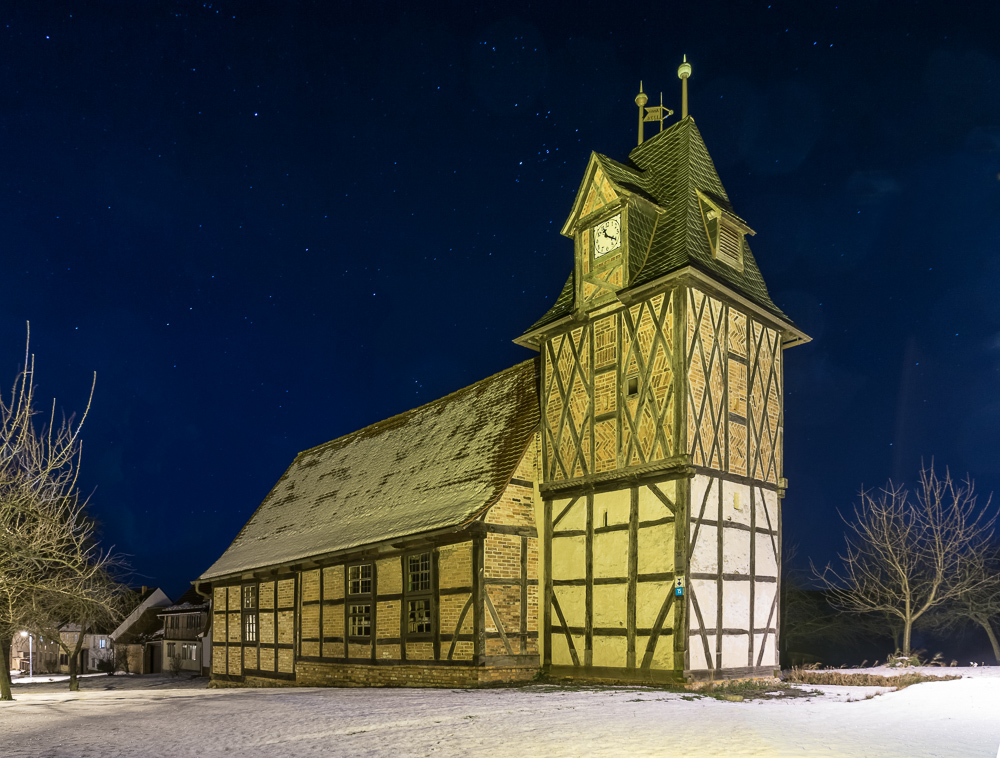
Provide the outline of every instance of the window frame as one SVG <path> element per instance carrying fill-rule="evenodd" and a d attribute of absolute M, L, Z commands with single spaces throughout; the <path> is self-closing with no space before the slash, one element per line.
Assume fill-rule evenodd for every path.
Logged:
<path fill-rule="evenodd" d="M 347 635 L 348 639 L 359 640 L 369 640 L 372 638 L 373 614 L 372 612 L 373 604 L 370 599 L 366 602 L 348 603 L 347 616 Z M 355 630 L 362 627 L 368 630 L 363 633 L 359 633 Z"/>
<path fill-rule="evenodd" d="M 259 644 L 259 620 L 258 616 L 259 588 L 256 582 L 242 585 L 241 590 L 241 641 L 245 644 Z"/>
<path fill-rule="evenodd" d="M 375 602 L 374 594 L 375 586 L 375 567 L 373 561 L 359 561 L 345 565 L 344 637 L 346 641 L 361 644 L 371 644 L 374 632 Z M 366 633 L 356 633 L 361 629 L 367 629 Z"/>
<path fill-rule="evenodd" d="M 347 565 L 347 588 L 346 595 L 352 597 L 366 596 L 371 597 L 374 589 L 374 567 L 372 562 L 360 562 Z M 352 578 L 352 573 L 356 568 L 358 571 L 358 579 Z M 358 590 L 354 592 L 354 585 L 357 581 Z M 367 568 L 367 577 L 363 574 Z M 367 589 L 365 589 L 365 583 L 367 583 Z"/>
<path fill-rule="evenodd" d="M 436 604 L 434 593 L 436 583 L 434 550 L 422 550 L 409 553 L 403 555 L 404 575 L 404 609 L 405 615 L 402 620 L 405 639 L 428 639 L 434 636 L 436 629 Z M 421 613 L 421 620 L 415 620 L 414 613 Z M 426 624 L 426 630 L 418 631 L 419 627 Z M 424 556 L 426 556 L 426 569 L 423 564 Z M 421 609 L 420 605 L 426 603 L 425 609 Z M 419 562 L 414 566 L 414 560 Z M 418 580 L 414 581 L 415 574 Z"/>

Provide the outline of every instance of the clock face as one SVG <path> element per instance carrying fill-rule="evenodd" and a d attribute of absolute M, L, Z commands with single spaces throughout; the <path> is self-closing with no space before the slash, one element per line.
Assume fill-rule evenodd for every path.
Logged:
<path fill-rule="evenodd" d="M 594 256 L 596 258 L 619 248 L 621 243 L 621 232 L 620 213 L 596 226 L 594 229 Z"/>

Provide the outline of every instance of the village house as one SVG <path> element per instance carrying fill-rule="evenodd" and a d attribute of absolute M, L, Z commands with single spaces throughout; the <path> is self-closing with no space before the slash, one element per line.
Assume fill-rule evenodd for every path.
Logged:
<path fill-rule="evenodd" d="M 624 164 L 593 152 L 561 234 L 573 241 L 574 265 L 552 308 L 515 341 L 539 355 L 438 400 L 299 454 L 227 550 L 195 583 L 213 598 L 213 679 L 250 683 L 464 685 L 528 679 L 539 670 L 580 679 L 671 681 L 771 675 L 778 664 L 781 503 L 787 484 L 783 474 L 783 350 L 809 340 L 771 299 L 747 240 L 755 232 L 737 216 L 686 104 L 689 63 L 680 67 L 684 105 L 680 120 L 664 130 L 665 109 L 637 96 L 639 142 Z M 644 124 L 659 121 L 661 132 L 645 140 Z"/>
<path fill-rule="evenodd" d="M 174 671 L 173 661 L 177 660 L 177 670 L 209 675 L 211 665 L 210 610 L 210 601 L 191 587 L 174 604 L 161 608 L 157 614 L 162 624 L 162 638 L 164 667 L 168 670 Z"/>
<path fill-rule="evenodd" d="M 115 652 L 119 669 L 138 674 L 157 673 L 162 670 L 162 623 L 159 617 L 160 610 L 173 603 L 163 590 L 159 588 L 143 586 L 138 593 L 136 605 L 133 609 L 110 635 Z"/>
<path fill-rule="evenodd" d="M 11 670 L 19 671 L 21 675 L 27 675 L 31 672 L 38 674 L 54 673 L 59 672 L 60 648 L 57 642 L 44 636 L 23 631 L 14 635 L 11 646 L 10 664 Z"/>

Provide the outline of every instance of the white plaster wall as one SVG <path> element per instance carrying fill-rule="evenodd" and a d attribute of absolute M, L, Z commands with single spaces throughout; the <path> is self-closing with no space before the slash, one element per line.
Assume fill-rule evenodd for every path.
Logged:
<path fill-rule="evenodd" d="M 691 559 L 689 569 L 690 573 L 717 573 L 718 565 L 717 528 L 713 526 L 703 524 L 697 525 L 691 524 L 690 532 L 691 548 Z"/>
<path fill-rule="evenodd" d="M 639 585 L 640 591 L 644 597 L 637 602 L 636 617 L 637 628 L 644 629 L 653 629 L 658 614 L 664 603 L 674 593 L 674 585 L 669 582 L 644 582 Z M 677 604 L 673 603 L 670 611 L 664 619 L 661 629 L 672 629 L 674 610 Z"/>
<path fill-rule="evenodd" d="M 627 616 L 627 601 L 628 589 L 626 584 L 615 584 L 613 585 L 595 585 L 593 589 L 593 624 L 597 627 L 625 629 L 625 624 Z"/>
<path fill-rule="evenodd" d="M 714 519 L 717 514 L 717 504 L 712 501 L 712 496 L 718 494 L 714 492 L 715 480 L 705 475 L 697 474 L 690 481 L 690 516 L 692 520 L 699 517 L 706 490 L 710 487 L 714 490 L 709 496 L 709 501 L 706 507 L 705 516 L 707 518 Z"/>
<path fill-rule="evenodd" d="M 711 580 L 691 580 L 689 587 L 687 600 L 688 606 L 688 616 L 691 630 L 698 630 L 698 621 L 693 604 L 692 593 L 697 600 L 705 630 L 714 632 L 717 624 L 717 614 L 718 606 L 716 582 Z"/>
<path fill-rule="evenodd" d="M 748 665 L 749 651 L 749 633 L 738 635 L 724 635 L 722 639 L 722 668 L 734 668 L 745 667 Z"/>
<path fill-rule="evenodd" d="M 777 494 L 773 491 L 756 488 L 755 497 L 756 517 L 757 525 L 762 528 L 771 529 L 777 529 L 777 523 L 778 505 Z"/>
<path fill-rule="evenodd" d="M 756 544 L 755 564 L 756 568 L 755 575 L 758 577 L 777 577 L 778 573 L 778 567 L 776 551 L 777 547 L 777 538 L 762 534 L 757 533 L 754 537 Z"/>
<path fill-rule="evenodd" d="M 627 664 L 627 641 L 625 637 L 617 637 L 595 636 L 593 640 L 593 651 L 592 658 L 594 666 L 625 668 Z"/>
<path fill-rule="evenodd" d="M 777 587 L 776 583 L 766 582 L 755 582 L 755 596 L 754 625 L 755 629 L 762 629 L 767 628 L 769 615 L 770 615 L 770 626 L 774 626 L 777 614 L 777 608 L 772 615 L 772 608 L 777 592 Z"/>
<path fill-rule="evenodd" d="M 571 627 L 583 627 L 586 623 L 586 591 L 584 586 L 554 586 L 553 594 L 565 618 L 567 625 Z M 562 625 L 554 607 L 551 613 L 551 622 L 553 626 Z M 553 637 L 557 634 L 553 631 Z"/>
<path fill-rule="evenodd" d="M 669 523 L 650 527 L 644 527 L 638 531 L 638 544 L 637 567 L 639 575 L 671 572 L 674 568 L 674 524 Z"/>
<path fill-rule="evenodd" d="M 691 669 L 714 668 L 715 632 L 718 621 L 724 629 L 745 630 L 744 634 L 724 635 L 721 642 L 722 668 L 739 668 L 757 664 L 761 646 L 765 646 L 761 666 L 776 665 L 775 635 L 755 634 L 752 643 L 750 638 L 751 618 L 755 629 L 777 626 L 776 614 L 769 617 L 777 590 L 777 583 L 756 581 L 752 574 L 774 580 L 779 574 L 778 538 L 749 531 L 752 521 L 758 529 L 777 529 L 779 501 L 775 492 L 743 484 L 722 481 L 698 474 L 692 481 L 691 519 L 702 517 L 713 521 L 720 518 L 720 496 L 723 551 L 721 574 L 747 576 L 747 581 L 729 580 L 723 583 L 722 608 L 718 607 L 716 583 L 708 579 L 691 580 L 688 594 L 696 595 L 706 631 L 710 633 L 711 660 L 706 660 L 693 603 L 688 596 Z M 716 527 L 693 523 L 690 527 L 691 551 L 690 573 L 719 573 L 717 540 L 719 533 Z M 700 507 L 707 491 L 708 497 L 704 514 Z M 754 564 L 751 568 L 751 547 L 754 553 Z M 754 598 L 751 605 L 751 586 Z"/>
<path fill-rule="evenodd" d="M 712 660 L 710 661 L 705 657 L 704 646 L 701 635 L 693 632 L 689 639 L 689 658 L 691 670 L 702 670 L 714 667 L 715 636 L 714 631 L 707 635 L 709 649 Z"/>
<path fill-rule="evenodd" d="M 552 567 L 553 579 L 573 579 L 584 578 L 586 567 L 586 539 L 582 534 L 575 536 L 554 537 L 552 541 Z"/>
<path fill-rule="evenodd" d="M 631 504 L 631 493 L 629 489 L 594 493 L 594 527 L 600 527 L 604 525 L 606 515 L 608 525 L 629 523 Z M 585 507 L 586 497 L 580 497 Z M 585 521 L 583 526 L 573 528 L 585 528 Z"/>
<path fill-rule="evenodd" d="M 609 532 L 595 533 L 593 547 L 593 569 L 595 578 L 619 578 L 628 577 L 629 532 L 624 530 Z M 585 575 L 585 564 L 581 564 L 581 576 Z"/>
<path fill-rule="evenodd" d="M 775 643 L 775 636 L 772 634 L 755 634 L 754 661 L 754 666 L 758 665 L 758 659 L 760 666 L 774 666 L 778 665 L 778 658 Z M 761 656 L 761 648 L 763 645 L 763 656 Z"/>
<path fill-rule="evenodd" d="M 749 531 L 733 528 L 723 528 L 723 574 L 737 574 L 743 576 L 750 576 L 750 555 L 751 535 Z"/>
<path fill-rule="evenodd" d="M 673 515 L 666 505 L 647 487 L 639 487 L 639 521 L 652 521 Z M 672 503 L 676 503 L 676 480 L 658 483 L 655 485 Z"/>
<path fill-rule="evenodd" d="M 571 530 L 586 530 L 586 497 L 581 497 L 577 501 L 554 527 L 554 531 Z M 552 519 L 555 521 L 571 501 L 571 499 L 560 499 L 552 501 Z"/>
<path fill-rule="evenodd" d="M 723 522 L 742 524 L 749 527 L 751 514 L 750 489 L 749 485 L 735 483 L 723 481 L 721 485 L 723 489 Z"/>

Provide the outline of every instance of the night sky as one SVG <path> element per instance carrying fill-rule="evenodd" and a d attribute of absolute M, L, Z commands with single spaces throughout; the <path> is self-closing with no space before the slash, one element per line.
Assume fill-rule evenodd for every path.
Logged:
<path fill-rule="evenodd" d="M 843 533 L 835 509 L 850 507 L 860 486 L 913 477 L 924 455 L 975 477 L 983 494 L 1000 488 L 1000 17 L 996 2 L 784 2 L 568 4 L 133 2 L 9 3 L 0 12 L 0 237 L 4 297 L 0 303 L 0 385 L 12 382 L 22 362 L 25 324 L 30 319 L 41 406 L 54 396 L 67 413 L 83 409 L 94 370 L 98 385 L 85 431 L 81 482 L 108 545 L 132 556 L 135 584 L 160 584 L 174 598 L 222 553 L 296 453 L 462 387 L 533 355 L 511 342 L 550 306 L 572 266 L 572 243 L 559 235 L 592 149 L 623 161 L 635 143 L 637 85 L 680 112 L 677 66 L 685 53 L 691 62 L 690 107 L 737 213 L 757 232 L 752 248 L 774 300 L 814 341 L 786 352 L 786 542 L 799 544 L 798 562 L 832 558 Z"/>

